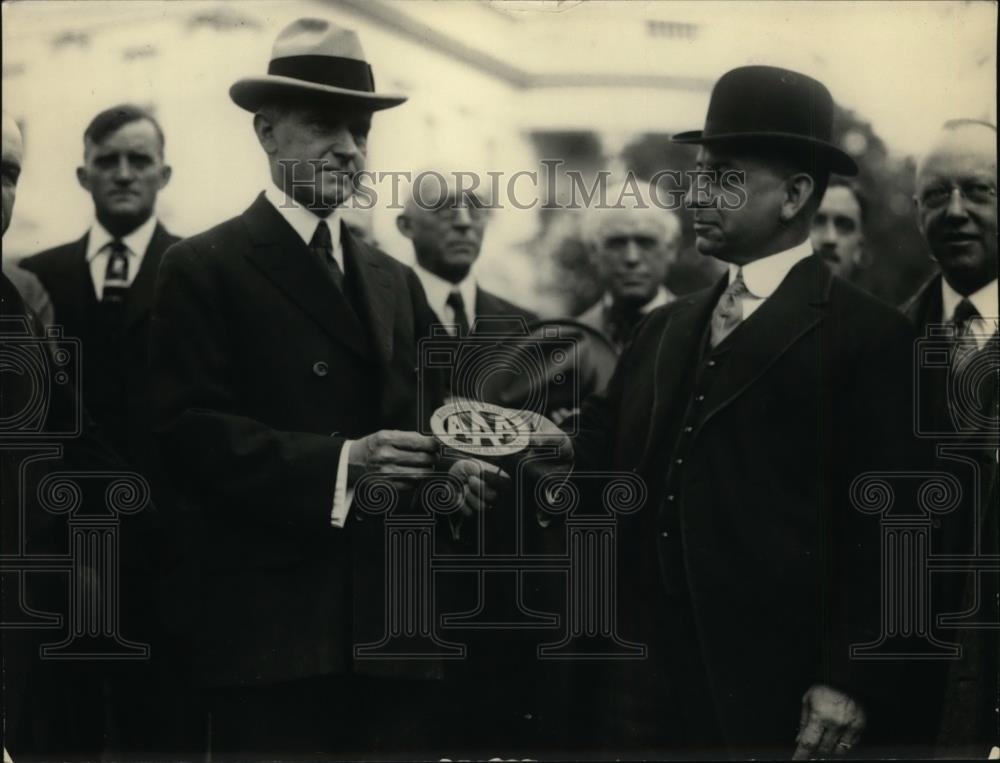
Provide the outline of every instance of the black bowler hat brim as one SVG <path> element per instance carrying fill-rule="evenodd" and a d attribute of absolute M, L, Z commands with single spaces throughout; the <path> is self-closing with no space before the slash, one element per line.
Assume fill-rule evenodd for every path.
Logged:
<path fill-rule="evenodd" d="M 255 112 L 266 103 L 293 97 L 316 99 L 317 102 L 328 101 L 347 104 L 372 111 L 378 111 L 398 106 L 408 99 L 404 96 L 368 92 L 305 81 L 295 78 L 276 75 L 266 75 L 241 79 L 232 85 L 229 92 L 235 104 L 248 111 Z"/>
<path fill-rule="evenodd" d="M 700 130 L 681 132 L 671 137 L 673 143 L 705 145 L 715 143 L 725 143 L 759 141 L 776 142 L 786 142 L 812 146 L 822 151 L 826 155 L 830 171 L 842 176 L 851 177 L 859 175 L 859 167 L 851 156 L 838 147 L 826 141 L 794 133 L 770 132 L 735 132 L 714 134 L 707 136 Z"/>

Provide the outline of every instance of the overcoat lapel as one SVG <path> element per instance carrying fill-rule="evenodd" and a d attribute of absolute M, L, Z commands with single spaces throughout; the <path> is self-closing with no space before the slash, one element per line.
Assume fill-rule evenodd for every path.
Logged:
<path fill-rule="evenodd" d="M 147 314 L 151 308 L 155 290 L 157 273 L 165 250 L 169 247 L 170 239 L 165 229 L 158 223 L 145 253 L 139 270 L 132 284 L 128 290 L 126 300 L 126 325 L 130 326 Z"/>
<path fill-rule="evenodd" d="M 708 391 L 705 402 L 706 415 L 702 419 L 702 425 L 716 415 L 740 395 L 800 338 L 822 319 L 827 301 L 832 275 L 819 258 L 811 256 L 796 265 L 771 297 L 740 327 L 727 356 L 724 371 Z M 676 307 L 662 334 L 657 353 L 654 382 L 654 404 L 644 454 L 654 454 L 670 416 L 665 413 L 669 406 L 686 404 L 678 396 L 686 370 L 699 362 L 699 349 L 716 303 L 725 289 L 728 280 L 724 277 L 716 287 L 693 295 Z"/>
<path fill-rule="evenodd" d="M 253 243 L 244 255 L 291 301 L 314 320 L 332 337 L 364 357 L 370 353 L 363 329 L 345 297 L 337 292 L 324 263 L 312 253 L 291 227 L 265 197 L 263 193 L 241 217 Z"/>
<path fill-rule="evenodd" d="M 382 364 L 388 366 L 392 358 L 393 348 L 393 330 L 397 296 L 393 289 L 390 275 L 366 249 L 366 245 L 356 240 L 349 232 L 346 225 L 342 225 L 342 238 L 345 260 L 348 268 L 353 268 L 356 275 L 362 304 L 359 308 L 367 313 L 363 316 L 372 328 L 372 335 L 379 360 Z"/>
<path fill-rule="evenodd" d="M 86 313 L 88 308 L 97 302 L 94 284 L 86 257 L 89 238 L 89 232 L 76 243 L 76 255 L 73 259 L 75 272 L 71 274 L 70 282 L 74 284 L 75 299 L 66 300 L 67 304 L 78 305 L 82 315 Z M 62 318 L 56 315 L 57 322 L 62 322 Z"/>
<path fill-rule="evenodd" d="M 809 256 L 794 266 L 774 293 L 737 330 L 733 344 L 727 355 L 723 372 L 707 392 L 705 403 L 706 414 L 702 420 L 702 426 L 739 396 L 800 338 L 819 322 L 825 311 L 832 275 L 819 257 Z"/>

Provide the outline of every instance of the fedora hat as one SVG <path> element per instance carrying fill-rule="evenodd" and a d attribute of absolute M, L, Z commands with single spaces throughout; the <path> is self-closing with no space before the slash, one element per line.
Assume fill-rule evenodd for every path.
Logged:
<path fill-rule="evenodd" d="M 241 108 L 254 112 L 271 99 L 292 95 L 348 101 L 373 111 L 394 107 L 406 101 L 406 97 L 375 92 L 372 70 L 365 57 L 356 32 L 323 19 L 301 18 L 286 26 L 278 35 L 273 47 L 267 75 L 240 79 L 230 87 L 230 97 Z"/>
<path fill-rule="evenodd" d="M 738 141 L 783 141 L 813 148 L 827 163 L 830 170 L 840 175 L 851 176 L 858 174 L 858 166 L 852 157 L 832 143 L 834 106 L 831 94 L 821 82 L 805 75 L 785 69 L 767 66 L 745 66 L 728 71 L 718 80 L 712 91 L 704 129 L 676 134 L 671 138 L 674 143 L 705 144 Z"/>

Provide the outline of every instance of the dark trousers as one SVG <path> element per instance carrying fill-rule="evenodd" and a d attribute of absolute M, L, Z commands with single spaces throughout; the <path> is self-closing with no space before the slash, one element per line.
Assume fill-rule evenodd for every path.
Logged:
<path fill-rule="evenodd" d="M 727 755 L 705 671 L 692 609 L 686 596 L 658 596 L 654 602 L 652 593 L 637 608 L 625 638 L 647 645 L 647 657 L 643 659 L 574 664 L 572 677 L 574 710 L 570 726 L 571 749 L 587 758 L 603 754 L 622 759 L 716 758 Z"/>
<path fill-rule="evenodd" d="M 448 721 L 437 714 L 441 686 L 435 681 L 383 678 L 344 675 L 319 677 L 268 685 L 209 689 L 205 693 L 209 730 L 209 761 L 372 759 L 437 759 L 441 756 L 435 746 L 440 738 L 439 730 Z"/>

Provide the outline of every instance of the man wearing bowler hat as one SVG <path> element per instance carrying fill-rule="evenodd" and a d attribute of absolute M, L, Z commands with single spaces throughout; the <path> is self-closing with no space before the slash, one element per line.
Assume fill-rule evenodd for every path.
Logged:
<path fill-rule="evenodd" d="M 825 86 L 808 76 L 779 68 L 751 66 L 729 71 L 714 86 L 704 130 L 675 136 L 675 141 L 698 145 L 698 169 L 710 174 L 688 194 L 700 253 L 728 262 L 729 272 L 714 286 L 653 311 L 640 326 L 606 390 L 583 403 L 577 436 L 561 440 L 561 453 L 573 452 L 574 471 L 634 471 L 647 482 L 648 502 L 618 524 L 621 636 L 648 646 L 647 659 L 612 663 L 605 669 L 610 705 L 587 710 L 627 748 L 788 757 L 843 754 L 863 740 L 873 745 L 890 737 L 893 700 L 882 696 L 891 668 L 877 662 L 852 659 L 850 647 L 878 640 L 880 523 L 852 507 L 850 482 L 864 471 L 916 466 L 910 459 L 909 360 L 913 342 L 909 326 L 893 310 L 833 275 L 809 244 L 810 226 L 831 172 L 854 175 L 855 161 L 831 143 L 833 100 Z M 743 203 L 736 210 L 717 203 L 719 174 L 742 172 Z M 536 438 L 550 447 L 559 435 L 550 427 Z"/>
<path fill-rule="evenodd" d="M 269 165 L 272 184 L 240 215 L 169 249 L 160 270 L 154 311 L 151 355 L 160 435 L 164 451 L 202 529 L 195 533 L 202 559 L 196 616 L 200 676 L 209 710 L 211 753 L 290 755 L 404 748 L 421 744 L 431 680 L 441 675 L 439 661 L 359 659 L 354 646 L 378 641 L 385 634 L 382 523 L 355 504 L 354 488 L 362 476 L 381 473 L 403 488 L 431 471 L 437 457 L 434 439 L 418 434 L 420 410 L 429 411 L 440 396 L 428 392 L 427 406 L 418 406 L 418 367 L 417 342 L 435 320 L 413 271 L 354 238 L 342 223 L 340 209 L 353 192 L 352 174 L 363 169 L 373 112 L 400 105 L 406 98 L 378 93 L 356 34 L 325 20 L 306 18 L 290 23 L 277 37 L 267 75 L 239 80 L 229 91 L 234 103 L 253 114 L 253 126 Z"/>

